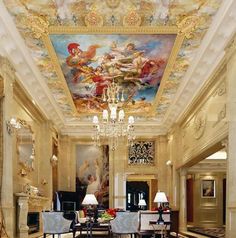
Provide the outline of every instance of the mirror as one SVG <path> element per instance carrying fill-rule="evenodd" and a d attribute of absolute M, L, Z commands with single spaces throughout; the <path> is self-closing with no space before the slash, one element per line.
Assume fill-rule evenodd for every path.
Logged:
<path fill-rule="evenodd" d="M 27 171 L 31 171 L 34 170 L 35 149 L 35 145 L 34 134 L 32 130 L 30 125 L 28 125 L 24 120 L 21 124 L 20 128 L 17 129 L 17 134 L 16 132 L 17 138 L 17 153 L 18 159 L 19 161 Z"/>

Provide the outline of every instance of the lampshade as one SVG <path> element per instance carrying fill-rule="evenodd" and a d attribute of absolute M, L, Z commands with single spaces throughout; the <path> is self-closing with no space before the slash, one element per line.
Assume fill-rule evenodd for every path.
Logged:
<path fill-rule="evenodd" d="M 98 202 L 94 194 L 86 194 L 86 195 L 83 200 L 82 203 L 84 205 L 98 205 Z"/>
<path fill-rule="evenodd" d="M 168 202 L 167 198 L 164 192 L 157 192 L 154 199 L 154 202 L 161 203 L 163 203 Z"/>
<path fill-rule="evenodd" d="M 144 199 L 140 199 L 138 205 L 139 206 L 146 206 L 146 201 Z"/>

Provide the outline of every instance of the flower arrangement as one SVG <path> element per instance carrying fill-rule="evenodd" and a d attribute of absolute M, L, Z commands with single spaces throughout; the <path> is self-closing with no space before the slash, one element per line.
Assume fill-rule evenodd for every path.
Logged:
<path fill-rule="evenodd" d="M 102 219 L 105 220 L 110 220 L 115 218 L 116 216 L 116 212 L 121 210 L 117 208 L 110 208 L 106 210 L 101 216 Z"/>

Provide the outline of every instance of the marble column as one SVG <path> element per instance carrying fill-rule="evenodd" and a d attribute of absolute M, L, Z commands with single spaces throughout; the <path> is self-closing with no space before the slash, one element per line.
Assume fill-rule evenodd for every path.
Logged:
<path fill-rule="evenodd" d="M 187 196 L 186 192 L 186 188 L 187 170 L 185 169 L 180 169 L 180 196 L 179 213 L 179 227 L 180 231 L 186 231 L 187 229 L 187 204 L 186 200 Z"/>
<path fill-rule="evenodd" d="M 13 105 L 13 88 L 12 86 L 15 79 L 15 72 L 9 61 L 5 58 L 0 56 L 0 73 L 4 81 L 4 88 L 3 111 L 3 166 L 2 177 L 1 200 L 1 204 L 4 218 L 5 222 L 5 227 L 8 237 L 13 238 L 15 230 L 14 211 L 13 188 L 13 160 L 14 150 L 16 143 L 14 134 L 10 135 L 7 130 L 6 121 L 10 119 L 10 118 L 14 116 L 14 111 L 10 105 Z"/>
<path fill-rule="evenodd" d="M 228 87 L 227 90 L 228 94 L 227 95 L 227 106 L 228 126 L 229 130 L 228 137 L 228 144 L 227 177 L 227 199 L 226 220 L 226 238 L 234 238 L 236 233 L 236 182 L 235 184 L 236 178 L 236 147 L 235 148 L 236 140 L 236 83 L 236 37 L 228 49 L 227 76 L 226 74 Z"/>
<path fill-rule="evenodd" d="M 28 195 L 27 195 L 23 193 L 18 193 L 16 194 L 17 200 L 17 237 L 20 238 L 28 238 L 28 232 L 29 228 L 27 225 L 28 207 L 28 201 L 29 199 Z"/>

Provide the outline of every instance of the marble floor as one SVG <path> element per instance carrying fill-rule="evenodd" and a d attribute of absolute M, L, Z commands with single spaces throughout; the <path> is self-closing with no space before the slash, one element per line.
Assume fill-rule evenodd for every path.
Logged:
<path fill-rule="evenodd" d="M 185 232 L 185 233 L 193 236 L 197 238 L 208 238 L 210 237 L 200 235 L 193 233 L 189 232 Z M 64 234 L 66 235 L 61 235 L 61 238 L 72 238 L 72 234 Z M 128 235 L 123 235 L 122 238 L 130 238 L 130 236 Z M 47 238 L 51 238 L 53 236 L 47 236 Z M 102 237 L 104 236 L 99 236 Z"/>

